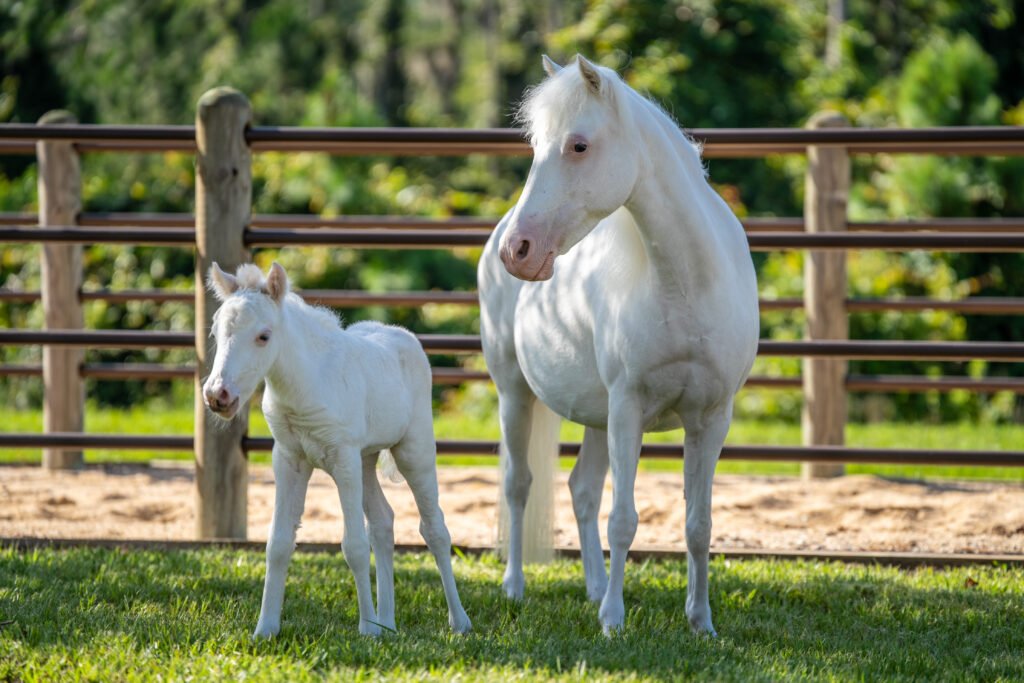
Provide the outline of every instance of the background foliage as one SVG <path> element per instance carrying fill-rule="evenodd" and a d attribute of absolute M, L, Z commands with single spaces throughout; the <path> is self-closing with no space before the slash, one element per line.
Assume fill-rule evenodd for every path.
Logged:
<path fill-rule="evenodd" d="M 228 83 L 249 95 L 258 124 L 289 125 L 505 126 L 525 87 L 541 79 L 540 53 L 566 62 L 578 51 L 618 70 L 631 85 L 649 94 L 687 127 L 801 126 L 818 109 L 838 109 L 856 126 L 1017 125 L 1024 123 L 1024 53 L 1019 47 L 1024 0 L 847 1 L 845 22 L 831 35 L 819 0 L 597 0 L 544 3 L 534 0 L 352 1 L 200 0 L 129 3 L 112 0 L 0 0 L 0 122 L 33 122 L 49 109 L 68 108 L 86 123 L 191 124 L 196 100 L 207 88 Z M 337 214 L 499 215 L 514 202 L 529 165 L 526 159 L 335 158 L 316 154 L 263 154 L 254 158 L 254 212 Z M 1024 164 L 1018 159 L 877 155 L 855 158 L 851 219 L 1024 215 Z M 851 296 L 927 295 L 940 297 L 1024 295 L 1024 265 L 1018 255 L 851 253 Z M 304 288 L 473 289 L 476 250 L 404 252 L 292 249 L 257 253 L 258 261 L 279 258 Z M 90 155 L 83 158 L 85 210 L 191 212 L 194 187 L 192 158 L 182 154 Z M 803 158 L 773 157 L 763 160 L 713 160 L 710 179 L 741 215 L 798 215 L 802 206 Z M 86 248 L 86 283 L 91 288 L 191 288 L 193 261 L 187 250 L 94 246 Z M 850 320 L 853 338 L 1018 340 L 1024 336 L 1021 319 L 928 312 L 854 314 Z M 855 419 L 897 418 L 1013 420 L 1018 409 L 1011 395 L 952 394 L 860 396 L 850 403 Z M 187 305 L 139 303 L 87 305 L 87 326 L 103 328 L 191 329 L 193 316 Z M 348 320 L 374 316 L 424 331 L 475 331 L 476 309 L 430 306 L 414 309 L 358 309 L 343 312 Z M 106 382 L 90 385 L 90 396 L 105 404 L 190 400 L 189 383 Z M 30 157 L 0 157 L 0 211 L 35 211 L 35 166 Z M 763 296 L 800 295 L 801 254 L 781 253 L 756 257 Z M 12 288 L 38 288 L 38 252 L 34 246 L 5 246 L 0 257 L 0 284 Z M 1016 371 L 1006 364 L 855 363 L 850 372 L 1000 374 Z M 796 393 L 747 391 L 739 403 L 741 413 L 792 418 L 800 409 Z M 37 405 L 40 388 L 35 380 L 0 379 L 0 402 L 9 407 Z M 783 339 L 802 336 L 801 313 L 764 313 L 763 335 Z M 39 306 L 2 304 L 0 326 L 41 327 Z M 186 352 L 90 352 L 90 359 L 184 361 Z M 799 361 L 761 358 L 756 373 L 796 374 Z M 0 348 L 0 362 L 31 362 L 37 349 Z M 480 392 L 449 397 L 461 405 L 486 403 L 494 397 Z M 835 46 L 839 60 L 824 59 L 828 41 Z"/>

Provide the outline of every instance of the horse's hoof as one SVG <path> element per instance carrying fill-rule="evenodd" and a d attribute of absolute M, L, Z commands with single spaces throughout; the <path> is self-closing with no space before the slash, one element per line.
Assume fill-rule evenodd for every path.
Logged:
<path fill-rule="evenodd" d="M 688 618 L 692 631 L 698 635 L 705 635 L 711 638 L 717 638 L 717 633 L 711 621 L 710 615 L 695 616 Z"/>
<path fill-rule="evenodd" d="M 252 640 L 267 640 L 272 638 L 278 634 L 280 629 L 279 625 L 258 624 L 252 635 Z"/>
<path fill-rule="evenodd" d="M 517 575 L 506 575 L 502 584 L 506 597 L 512 600 L 522 600 L 525 590 L 525 578 L 521 573 Z"/>
<path fill-rule="evenodd" d="M 622 630 L 624 626 L 625 616 L 624 604 L 621 599 L 617 601 L 608 599 L 607 594 L 601 604 L 598 615 L 603 631 L 606 636 L 610 636 L 617 632 Z"/>
<path fill-rule="evenodd" d="M 602 601 L 607 591 L 607 579 L 595 585 L 587 585 L 587 597 L 590 602 L 599 603 Z"/>
<path fill-rule="evenodd" d="M 452 632 L 456 634 L 464 634 L 470 632 L 472 629 L 472 625 L 471 621 L 466 613 L 462 610 L 461 614 L 449 616 L 449 622 Z"/>

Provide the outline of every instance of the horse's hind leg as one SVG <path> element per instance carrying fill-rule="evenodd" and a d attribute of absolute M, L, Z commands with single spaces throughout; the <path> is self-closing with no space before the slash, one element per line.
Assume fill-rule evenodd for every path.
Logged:
<path fill-rule="evenodd" d="M 464 633 L 471 630 L 472 624 L 461 603 L 456 586 L 451 560 L 451 538 L 444 521 L 444 516 L 438 501 L 438 485 L 436 469 L 436 446 L 431 423 L 427 421 L 420 438 L 409 436 L 391 449 L 399 470 L 406 480 L 414 497 L 421 518 L 420 532 L 434 558 L 440 574 L 448 607 L 450 628 L 456 633 Z"/>
<path fill-rule="evenodd" d="M 533 405 L 536 399 L 523 380 L 523 387 L 518 387 L 513 391 L 499 391 L 500 426 L 503 441 L 508 453 L 504 475 L 504 490 L 509 516 L 508 535 L 508 556 L 503 581 L 503 589 L 509 598 L 522 599 L 525 588 L 525 579 L 523 571 L 523 519 L 532 479 L 527 459 L 532 425 Z"/>
<path fill-rule="evenodd" d="M 686 508 L 686 535 L 688 559 L 686 613 L 692 628 L 696 631 L 716 635 L 712 622 L 709 600 L 708 572 L 711 531 L 711 504 L 713 475 L 731 420 L 732 407 L 730 403 L 725 409 L 704 419 L 702 424 L 696 426 L 686 425 L 686 434 L 684 444 L 684 489 Z"/>
<path fill-rule="evenodd" d="M 569 478 L 569 485 L 580 538 L 581 554 L 585 577 L 588 598 L 592 601 L 600 601 L 604 596 L 608 583 L 598 526 L 598 516 L 609 462 L 607 432 L 588 427 L 585 431 L 581 450 Z"/>
<path fill-rule="evenodd" d="M 376 467 L 378 455 L 363 458 L 363 509 L 367 518 L 370 546 L 376 562 L 377 606 L 377 620 L 380 625 L 389 629 L 395 629 L 394 575 L 393 570 L 394 538 L 394 512 L 385 497 L 377 476 Z"/>
<path fill-rule="evenodd" d="M 295 545 L 296 532 L 302 515 L 308 483 L 312 469 L 306 461 L 289 456 L 279 444 L 273 450 L 272 461 L 275 480 L 275 505 L 266 550 L 266 576 L 259 620 L 253 635 L 256 638 L 269 638 L 279 632 L 287 571 Z"/>

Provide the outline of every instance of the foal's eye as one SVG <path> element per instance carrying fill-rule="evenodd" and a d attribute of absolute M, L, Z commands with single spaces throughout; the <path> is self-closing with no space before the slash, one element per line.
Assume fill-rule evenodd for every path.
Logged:
<path fill-rule="evenodd" d="M 583 142 L 576 142 L 573 146 L 573 151 L 577 153 L 581 154 L 587 151 L 588 147 L 587 143 Z"/>
<path fill-rule="evenodd" d="M 261 332 L 257 338 L 257 343 L 260 345 L 264 345 L 269 342 L 270 336 L 270 331 Z"/>

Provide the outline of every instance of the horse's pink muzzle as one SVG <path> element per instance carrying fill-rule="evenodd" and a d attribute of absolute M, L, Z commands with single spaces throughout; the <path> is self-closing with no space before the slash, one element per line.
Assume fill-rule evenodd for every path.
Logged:
<path fill-rule="evenodd" d="M 535 237 L 527 230 L 512 230 L 504 236 L 499 251 L 499 255 L 507 271 L 513 276 L 526 281 L 539 281 L 551 279 L 553 273 L 553 266 L 557 251 L 545 240 Z"/>

